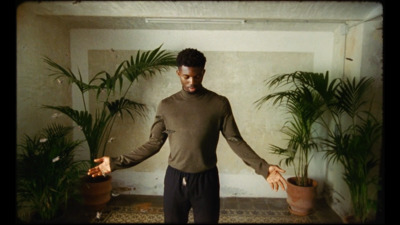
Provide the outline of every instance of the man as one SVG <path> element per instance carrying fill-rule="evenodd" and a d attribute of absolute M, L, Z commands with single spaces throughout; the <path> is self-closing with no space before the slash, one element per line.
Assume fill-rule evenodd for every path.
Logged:
<path fill-rule="evenodd" d="M 230 104 L 227 98 L 217 94 L 203 87 L 202 82 L 205 72 L 206 57 L 201 52 L 195 49 L 187 48 L 178 53 L 177 60 L 178 71 L 176 71 L 182 85 L 182 90 L 164 99 L 159 103 L 149 139 L 146 143 L 130 152 L 113 158 L 106 156 L 95 160 L 99 165 L 89 170 L 88 174 L 94 177 L 107 174 L 118 169 L 128 168 L 136 165 L 160 151 L 167 138 L 169 138 L 170 152 L 164 183 L 164 215 L 165 223 L 187 223 L 189 211 L 193 207 L 194 223 L 218 223 L 220 206 L 220 188 L 217 164 L 216 150 L 220 131 L 231 148 L 246 164 L 254 169 L 256 173 L 262 175 L 274 190 L 278 191 L 280 186 L 284 191 L 286 182 L 280 173 L 286 172 L 275 165 L 269 165 L 264 159 L 260 158 L 242 138 L 233 116 Z"/>

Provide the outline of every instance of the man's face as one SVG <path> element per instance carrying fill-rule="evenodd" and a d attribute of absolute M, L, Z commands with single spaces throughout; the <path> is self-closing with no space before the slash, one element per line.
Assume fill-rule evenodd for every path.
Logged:
<path fill-rule="evenodd" d="M 189 67 L 182 65 L 184 66 L 180 66 L 176 72 L 177 72 L 177 74 L 180 78 L 181 83 L 184 90 L 190 93 L 193 93 L 201 87 L 201 85 L 205 71 L 204 68 L 198 67 Z"/>

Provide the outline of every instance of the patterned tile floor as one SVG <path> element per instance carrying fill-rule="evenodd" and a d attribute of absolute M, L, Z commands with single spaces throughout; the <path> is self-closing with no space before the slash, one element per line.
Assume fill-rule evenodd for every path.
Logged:
<path fill-rule="evenodd" d="M 343 223 L 341 219 L 326 203 L 323 199 L 318 199 L 314 212 L 306 217 L 296 219 L 297 216 L 292 215 L 288 212 L 287 207 L 286 199 L 282 198 L 246 198 L 230 197 L 228 198 L 221 198 L 221 210 L 237 209 L 250 210 L 262 210 L 267 215 L 273 211 L 279 211 L 284 212 L 284 216 L 290 216 L 294 218 L 293 223 L 302 223 L 300 221 L 308 221 L 306 223 L 313 223 L 338 224 Z M 107 207 L 111 207 L 115 208 L 136 205 L 150 205 L 153 207 L 162 207 L 163 203 L 162 196 L 127 195 L 119 195 L 118 197 L 113 197 L 107 205 Z M 87 209 L 78 204 L 72 205 L 71 209 L 63 219 L 62 223 L 88 223 L 93 222 L 93 219 L 96 215 L 96 211 Z"/>

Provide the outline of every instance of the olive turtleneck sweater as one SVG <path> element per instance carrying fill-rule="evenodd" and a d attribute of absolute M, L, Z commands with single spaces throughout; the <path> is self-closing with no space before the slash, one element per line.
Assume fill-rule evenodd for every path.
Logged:
<path fill-rule="evenodd" d="M 149 139 L 146 143 L 126 154 L 111 158 L 111 171 L 123 168 L 127 168 L 136 165 L 155 154 L 161 149 L 167 138 L 169 138 L 170 152 L 168 163 L 171 167 L 187 173 L 195 173 L 204 171 L 212 168 L 216 166 L 217 160 L 216 150 L 219 138 L 219 133 L 222 133 L 232 150 L 248 165 L 254 169 L 256 173 L 266 177 L 268 173 L 269 164 L 264 159 L 260 158 L 242 138 L 239 131 L 233 116 L 230 104 L 227 98 L 204 88 L 202 88 L 194 93 L 189 93 L 183 90 L 164 99 L 159 103 Z"/>

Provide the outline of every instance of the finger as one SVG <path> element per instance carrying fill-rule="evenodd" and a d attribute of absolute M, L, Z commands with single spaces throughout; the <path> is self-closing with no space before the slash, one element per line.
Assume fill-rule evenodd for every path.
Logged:
<path fill-rule="evenodd" d="M 284 191 L 285 191 L 285 187 L 282 181 L 279 181 L 279 184 Z"/>
<path fill-rule="evenodd" d="M 98 159 L 94 159 L 94 162 L 99 163 L 97 162 L 102 162 L 104 160 L 101 158 L 96 158 Z"/>
<path fill-rule="evenodd" d="M 91 172 L 99 170 L 98 169 L 98 167 L 93 167 L 95 168 L 91 168 L 87 171 L 91 171 Z"/>
<path fill-rule="evenodd" d="M 285 173 L 286 171 L 283 169 L 277 166 L 275 168 L 277 172 Z"/>
<path fill-rule="evenodd" d="M 286 191 L 285 185 L 287 185 L 286 181 L 282 176 L 279 180 L 279 184 L 285 192 L 285 189 Z"/>
<path fill-rule="evenodd" d="M 274 186 L 272 182 L 269 182 L 269 183 L 271 187 L 271 189 L 274 189 Z"/>
<path fill-rule="evenodd" d="M 285 173 L 286 171 L 277 166 L 271 166 L 270 173 L 274 173 L 277 174 L 281 173 Z"/>
<path fill-rule="evenodd" d="M 279 187 L 277 183 L 275 181 L 274 183 L 274 190 L 277 191 Z"/>
<path fill-rule="evenodd" d="M 98 172 L 93 169 L 89 169 L 88 174 L 88 175 L 92 175 L 93 174 Z"/>

